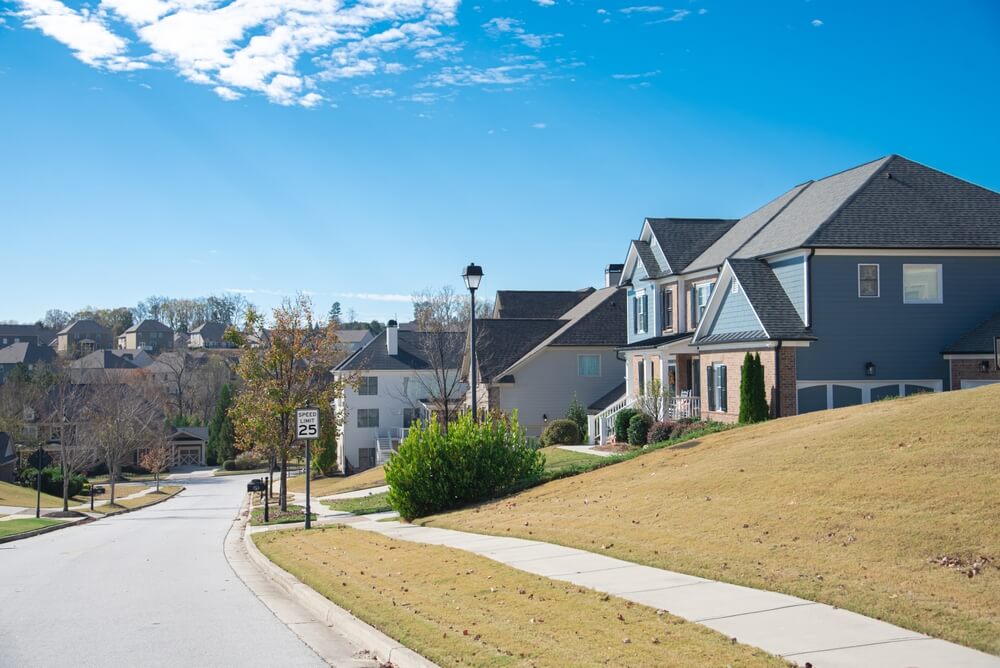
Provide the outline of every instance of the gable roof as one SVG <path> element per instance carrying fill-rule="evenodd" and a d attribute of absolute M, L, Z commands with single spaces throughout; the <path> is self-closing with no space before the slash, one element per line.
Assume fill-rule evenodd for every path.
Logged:
<path fill-rule="evenodd" d="M 37 345 L 27 342 L 17 342 L 0 349 L 0 364 L 35 364 L 39 362 L 49 362 L 54 359 L 55 353 L 50 347 L 42 345 Z"/>
<path fill-rule="evenodd" d="M 479 375 L 482 382 L 490 382 L 534 349 L 566 324 L 566 320 L 554 319 L 522 319 L 498 318 L 477 320 L 477 335 L 476 350 Z"/>
<path fill-rule="evenodd" d="M 528 319 L 539 318 L 558 318 L 578 304 L 589 295 L 594 292 L 594 288 L 587 288 L 582 290 L 568 291 L 551 291 L 505 290 L 497 291 L 494 309 L 494 317 L 503 319 L 512 318 Z"/>
<path fill-rule="evenodd" d="M 386 329 L 334 368 L 335 372 L 350 371 L 424 370 L 434 368 L 426 358 L 423 349 L 427 344 L 430 337 L 438 336 L 435 333 L 398 329 L 398 355 L 389 355 L 386 342 Z M 461 365 L 467 333 L 463 331 L 443 332 L 444 342 L 445 366 L 450 369 L 458 369 Z"/>
<path fill-rule="evenodd" d="M 596 400 L 587 407 L 587 411 L 600 412 L 624 396 L 626 392 L 626 381 L 620 384 L 601 397 Z"/>
<path fill-rule="evenodd" d="M 674 273 L 681 273 L 700 255 L 738 222 L 736 219 L 655 218 L 647 218 L 646 220 L 661 251 L 667 259 L 669 266 L 665 269 Z"/>
<path fill-rule="evenodd" d="M 172 440 L 179 436 L 188 436 L 188 437 L 207 441 L 209 437 L 209 429 L 206 427 L 173 427 L 171 437 Z"/>
<path fill-rule="evenodd" d="M 340 343 L 359 343 L 372 335 L 368 329 L 340 329 L 335 332 Z"/>
<path fill-rule="evenodd" d="M 93 352 L 70 363 L 71 367 L 77 369 L 138 369 L 138 366 L 124 356 L 115 354 L 114 350 L 102 349 Z"/>
<path fill-rule="evenodd" d="M 612 288 L 597 290 L 586 300 L 563 315 L 563 319 L 571 321 L 548 344 L 555 346 L 610 346 L 617 347 L 627 343 L 627 313 L 626 288 Z"/>
<path fill-rule="evenodd" d="M 226 330 L 226 326 L 221 323 L 210 321 L 202 324 L 190 331 L 190 334 L 198 334 L 204 339 L 215 341 L 221 341 Z"/>
<path fill-rule="evenodd" d="M 125 333 L 154 332 L 160 332 L 173 333 L 173 329 L 162 323 L 156 320 L 150 319 L 146 319 L 125 330 Z"/>
<path fill-rule="evenodd" d="M 48 344 L 56 335 L 55 331 L 33 324 L 29 325 L 17 324 L 0 324 L 0 338 L 36 337 L 40 345 Z"/>
<path fill-rule="evenodd" d="M 984 354 L 993 355 L 995 351 L 995 339 L 1000 336 L 1000 311 L 988 319 L 980 323 L 962 337 L 945 348 L 943 354 Z"/>
<path fill-rule="evenodd" d="M 12 438 L 8 432 L 0 431 L 0 463 L 6 463 L 16 459 L 16 452 Z"/>
<path fill-rule="evenodd" d="M 58 336 L 78 332 L 98 332 L 110 335 L 111 330 L 91 319 L 76 320 L 71 323 L 58 332 Z"/>
<path fill-rule="evenodd" d="M 631 244 L 644 268 L 648 278 L 655 278 L 664 274 L 665 270 L 661 267 L 649 242 L 638 240 L 633 240 Z M 669 267 L 666 271 L 669 273 Z"/>

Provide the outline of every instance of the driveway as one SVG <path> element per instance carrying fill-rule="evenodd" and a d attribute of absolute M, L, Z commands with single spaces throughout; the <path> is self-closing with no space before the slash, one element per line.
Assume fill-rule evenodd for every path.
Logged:
<path fill-rule="evenodd" d="M 147 509 L 0 546 L 0 610 L 4 610 L 0 633 L 0 666 L 49 666 L 64 662 L 82 666 L 318 666 L 327 665 L 259 601 L 235 575 L 224 557 L 223 542 L 242 501 L 247 477 L 195 477 L 182 481 L 188 488 L 174 499 Z"/>

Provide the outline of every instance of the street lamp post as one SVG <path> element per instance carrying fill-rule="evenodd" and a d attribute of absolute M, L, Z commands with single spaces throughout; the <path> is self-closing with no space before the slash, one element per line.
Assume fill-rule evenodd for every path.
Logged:
<path fill-rule="evenodd" d="M 476 374 L 477 370 L 476 353 L 476 325 L 475 292 L 479 287 L 484 274 L 481 267 L 471 262 L 465 269 L 462 275 L 470 292 L 470 368 L 470 380 L 473 420 L 477 421 L 477 387 Z"/>

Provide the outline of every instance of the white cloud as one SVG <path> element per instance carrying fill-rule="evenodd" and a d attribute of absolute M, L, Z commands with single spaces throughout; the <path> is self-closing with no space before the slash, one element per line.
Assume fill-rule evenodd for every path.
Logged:
<path fill-rule="evenodd" d="M 67 46 L 79 60 L 89 65 L 117 71 L 130 71 L 149 67 L 146 63 L 127 57 L 129 42 L 110 30 L 101 19 L 84 10 L 78 11 L 67 6 L 58 0 L 20 0 L 21 11 L 14 13 L 22 18 L 27 27 L 36 29 Z"/>
<path fill-rule="evenodd" d="M 649 22 L 650 25 L 672 22 L 681 22 L 692 13 L 690 10 L 682 9 L 675 9 L 673 14 L 668 17 Z"/>
<path fill-rule="evenodd" d="M 395 302 L 413 302 L 413 296 L 400 294 L 386 293 L 365 293 L 344 292 L 340 293 L 333 293 L 334 297 L 346 299 L 356 299 L 364 301 Z"/>
<path fill-rule="evenodd" d="M 512 18 L 496 17 L 481 25 L 492 38 L 497 39 L 505 35 L 509 35 L 531 49 L 540 49 L 553 39 L 563 36 L 559 33 L 550 35 L 529 33 L 523 26 L 523 22 L 518 19 Z"/>
<path fill-rule="evenodd" d="M 619 11 L 624 14 L 645 13 L 656 13 L 664 10 L 663 6 L 643 5 L 641 6 L 630 6 L 622 8 Z"/>
<path fill-rule="evenodd" d="M 544 7 L 549 7 L 555 5 L 555 0 L 533 0 L 537 5 Z"/>
<path fill-rule="evenodd" d="M 231 293 L 242 294 L 256 294 L 256 289 L 240 288 L 226 288 L 222 291 Z"/>
<path fill-rule="evenodd" d="M 530 126 L 534 129 L 541 130 L 547 128 L 547 124 L 543 122 L 537 122 Z"/>
<path fill-rule="evenodd" d="M 656 70 L 640 73 L 620 73 L 612 74 L 612 78 L 618 80 L 629 80 L 649 78 L 660 74 L 660 70 Z"/>
<path fill-rule="evenodd" d="M 396 93 L 392 88 L 374 88 L 367 84 L 356 85 L 352 90 L 353 94 L 360 97 L 383 98 L 394 97 Z"/>
<path fill-rule="evenodd" d="M 700 15 L 704 15 L 708 13 L 708 9 L 704 8 L 700 8 L 698 11 L 699 16 Z"/>
<path fill-rule="evenodd" d="M 440 72 L 428 79 L 425 84 L 434 87 L 457 86 L 457 87 L 478 85 L 487 86 L 509 86 L 527 83 L 533 80 L 538 70 L 544 69 L 545 65 L 537 60 L 486 68 L 478 68 L 471 66 L 456 66 L 443 68 Z"/>
<path fill-rule="evenodd" d="M 813 27 L 819 27 L 823 25 L 825 23 L 821 20 L 819 19 L 815 19 L 810 22 Z"/>
<path fill-rule="evenodd" d="M 243 98 L 242 94 L 227 87 L 221 86 L 217 86 L 212 90 L 221 98 L 228 101 L 233 101 Z"/>

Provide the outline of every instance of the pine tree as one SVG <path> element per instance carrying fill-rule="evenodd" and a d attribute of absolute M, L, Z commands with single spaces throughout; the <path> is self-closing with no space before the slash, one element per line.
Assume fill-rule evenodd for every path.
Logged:
<path fill-rule="evenodd" d="M 581 437 L 582 442 L 587 442 L 587 430 L 588 424 L 586 411 L 582 405 L 578 400 L 575 392 L 573 398 L 565 417 L 577 424 Z"/>
<path fill-rule="evenodd" d="M 333 303 L 330 309 L 328 317 L 328 321 L 339 323 L 341 319 L 341 305 L 339 301 Z"/>
<path fill-rule="evenodd" d="M 312 462 L 313 473 L 317 476 L 328 476 L 337 472 L 337 425 L 335 420 L 326 420 L 321 418 L 321 431 L 320 438 L 314 442 Z"/>
<path fill-rule="evenodd" d="M 756 369 L 755 376 L 755 383 L 753 387 L 754 396 L 753 400 L 755 415 L 755 422 L 766 421 L 770 416 L 766 393 L 764 374 L 764 368 L 759 353 L 755 353 L 755 365 Z"/>
<path fill-rule="evenodd" d="M 748 351 L 745 355 L 741 370 L 739 422 L 745 424 L 767 420 L 769 415 L 764 384 L 764 371 L 759 354 L 752 354 Z"/>

